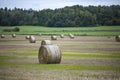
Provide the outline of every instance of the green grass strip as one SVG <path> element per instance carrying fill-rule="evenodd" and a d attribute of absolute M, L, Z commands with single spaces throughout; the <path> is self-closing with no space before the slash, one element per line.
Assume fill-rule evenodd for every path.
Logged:
<path fill-rule="evenodd" d="M 77 35 L 99 35 L 97 36 L 106 35 L 119 35 L 120 33 L 120 32 L 112 31 L 110 30 L 120 30 L 120 26 L 105 26 L 91 27 L 74 27 L 60 28 L 58 30 L 57 26 L 55 29 L 55 27 L 53 28 L 41 26 L 17 26 L 20 28 L 20 32 L 3 32 L 3 30 L 7 28 L 7 29 L 14 28 L 14 27 L 7 26 L 9 27 L 5 26 L 7 27 L 0 26 L 0 34 L 40 34 L 38 33 L 45 34 L 63 34 L 68 35 L 70 33 Z M 80 31 L 76 32 L 73 30 L 93 30 L 96 32 L 91 31 L 93 32 L 87 32 L 89 31 L 83 32 Z M 102 30 L 109 30 L 105 32 L 102 31 Z M 101 31 L 102 32 L 95 31 L 97 30 L 101 30 Z M 69 31 L 71 32 L 66 32 L 65 30 Z M 54 32 L 56 31 L 62 31 L 60 32 Z M 46 31 L 52 31 L 50 32 L 49 32 Z M 45 31 L 47 32 L 43 32 L 44 31 Z M 40 31 L 41 31 L 42 31 L 41 33 Z"/>
<path fill-rule="evenodd" d="M 23 41 L 27 41 L 25 40 L 0 40 L 0 42 L 16 42 Z"/>
<path fill-rule="evenodd" d="M 107 53 L 109 52 L 105 53 L 88 53 L 74 52 L 62 52 L 62 57 L 78 57 L 82 58 L 80 57 L 87 58 L 120 58 L 120 53 Z M 30 56 L 38 56 L 38 50 L 8 50 L 4 52 L 11 53 L 15 56 L 27 57 Z"/>
<path fill-rule="evenodd" d="M 120 53 L 107 53 L 109 52 L 103 53 L 86 53 L 72 52 L 64 52 L 63 51 L 62 56 L 69 57 L 79 57 L 92 58 L 120 58 Z"/>
<path fill-rule="evenodd" d="M 3 61 L 11 59 L 15 59 L 17 57 L 13 56 L 0 56 L 0 63 Z"/>
<path fill-rule="evenodd" d="M 79 57 L 92 58 L 120 58 L 120 55 L 109 55 L 111 54 L 107 55 L 104 55 L 100 54 L 102 55 L 92 54 L 63 54 L 63 56 L 70 57 Z"/>
<path fill-rule="evenodd" d="M 55 69 L 60 70 L 107 70 L 116 71 L 120 71 L 120 67 L 104 66 L 96 66 L 82 65 L 68 65 L 64 64 L 66 65 L 62 64 L 29 64 L 25 63 L 27 64 L 11 64 L 7 65 L 9 64 L 5 65 L 8 67 L 9 66 L 15 68 L 21 68 L 34 69 L 40 69 L 45 70 L 43 69 L 48 70 L 57 70 Z"/>
<path fill-rule="evenodd" d="M 38 50 L 24 50 L 20 51 L 16 50 L 17 51 L 12 51 L 10 52 L 15 52 L 13 53 L 17 56 L 25 57 L 30 56 L 38 56 Z M 16 55 L 16 53 L 17 53 L 17 54 Z"/>

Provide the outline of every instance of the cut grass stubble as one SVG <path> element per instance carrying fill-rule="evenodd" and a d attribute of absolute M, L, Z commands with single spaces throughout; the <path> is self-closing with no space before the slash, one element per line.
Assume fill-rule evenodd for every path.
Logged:
<path fill-rule="evenodd" d="M 19 59 L 17 60 L 22 60 L 22 58 L 33 56 L 36 56 L 37 58 L 36 50 L 31 50 L 27 51 L 29 50 L 22 51 L 18 53 L 17 51 L 11 50 L 11 51 L 9 50 L 10 53 L 14 53 L 14 56 L 0 56 L 0 65 L 1 65 L 0 67 L 2 68 L 6 67 L 21 68 L 25 68 L 38 69 L 45 70 L 43 69 L 48 70 L 107 70 L 120 71 L 120 67 L 106 66 L 101 66 L 103 65 L 99 66 L 95 66 L 83 65 L 78 65 L 70 64 L 72 65 L 68 64 L 70 65 L 66 64 L 44 64 L 28 63 L 23 63 L 25 62 L 21 63 L 17 63 L 9 62 L 9 60 L 14 60 Z M 86 58 L 120 58 L 120 57 L 119 53 L 110 53 L 112 54 L 106 53 L 107 54 L 103 53 L 79 53 L 63 52 L 62 56 L 65 57 L 78 57 L 83 58 L 81 57 Z"/>
<path fill-rule="evenodd" d="M 78 57 L 82 58 L 80 57 L 87 58 L 120 58 L 120 53 L 88 53 L 74 52 L 62 52 L 62 57 Z M 10 53 L 11 53 L 15 56 L 23 57 L 24 55 L 24 57 L 37 56 L 38 55 L 38 51 L 36 50 L 21 50 L 23 51 L 17 50 L 8 50 L 3 52 Z"/>
<path fill-rule="evenodd" d="M 16 64 L 18 63 L 14 64 L 16 63 L 5 63 L 7 64 L 2 64 L 0 67 L 3 68 L 7 67 L 5 68 L 9 67 L 14 68 L 21 68 L 32 69 L 47 70 L 101 70 L 116 71 L 120 71 L 120 67 L 116 67 L 106 66 L 96 66 L 82 65 L 74 65 L 60 64 L 40 64 L 26 63 Z"/>

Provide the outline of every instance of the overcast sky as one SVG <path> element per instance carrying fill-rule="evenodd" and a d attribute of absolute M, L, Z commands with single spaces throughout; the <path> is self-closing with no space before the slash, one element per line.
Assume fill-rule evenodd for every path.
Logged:
<path fill-rule="evenodd" d="M 53 9 L 58 8 L 62 8 L 66 6 L 79 5 L 84 5 L 82 6 L 95 5 L 93 6 L 101 5 L 108 5 L 106 6 L 113 5 L 120 5 L 120 0 L 0 0 L 0 8 L 8 7 L 9 8 L 15 8 L 13 7 L 21 8 L 30 9 L 31 8 L 36 10 L 40 10 L 48 8 Z"/>

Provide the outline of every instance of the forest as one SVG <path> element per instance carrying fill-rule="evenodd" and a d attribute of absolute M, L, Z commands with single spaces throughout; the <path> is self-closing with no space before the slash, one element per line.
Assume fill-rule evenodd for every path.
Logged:
<path fill-rule="evenodd" d="M 0 26 L 21 26 L 25 25 L 38 26 L 58 27 L 78 27 L 95 26 L 116 26 L 120 25 L 120 5 L 102 6 L 87 6 L 76 5 L 72 6 L 67 6 L 63 8 L 53 9 L 55 10 L 49 9 L 45 9 L 37 11 L 38 10 L 33 10 L 32 8 L 27 10 L 28 9 L 16 8 L 16 7 L 13 9 L 8 9 L 7 7 L 3 8 L 0 8 Z"/>

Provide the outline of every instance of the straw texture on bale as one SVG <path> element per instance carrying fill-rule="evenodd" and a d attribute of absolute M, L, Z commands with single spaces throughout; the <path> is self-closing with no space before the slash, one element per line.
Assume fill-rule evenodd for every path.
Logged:
<path fill-rule="evenodd" d="M 116 41 L 119 42 L 120 42 L 120 35 L 119 35 L 115 37 Z"/>
<path fill-rule="evenodd" d="M 12 34 L 12 37 L 15 38 L 16 38 L 16 34 Z"/>
<path fill-rule="evenodd" d="M 30 36 L 25 36 L 26 39 L 30 39 Z"/>
<path fill-rule="evenodd" d="M 52 44 L 50 40 L 43 40 L 41 43 L 41 45 L 51 45 Z"/>
<path fill-rule="evenodd" d="M 38 56 L 39 62 L 39 63 L 44 64 L 54 64 L 62 62 L 61 61 L 61 52 L 58 46 L 56 45 L 42 45 L 39 50 Z"/>
<path fill-rule="evenodd" d="M 64 35 L 62 34 L 61 33 L 60 38 L 64 38 Z"/>
<path fill-rule="evenodd" d="M 2 33 L 1 38 L 5 38 L 5 34 L 4 36 Z"/>
<path fill-rule="evenodd" d="M 30 43 L 36 43 L 36 40 L 34 36 L 30 36 L 30 40 L 29 38 Z"/>
<path fill-rule="evenodd" d="M 74 35 L 73 34 L 69 34 L 69 37 L 72 39 L 74 39 Z"/>
<path fill-rule="evenodd" d="M 53 35 L 51 36 L 51 40 L 57 40 L 57 36 Z"/>

